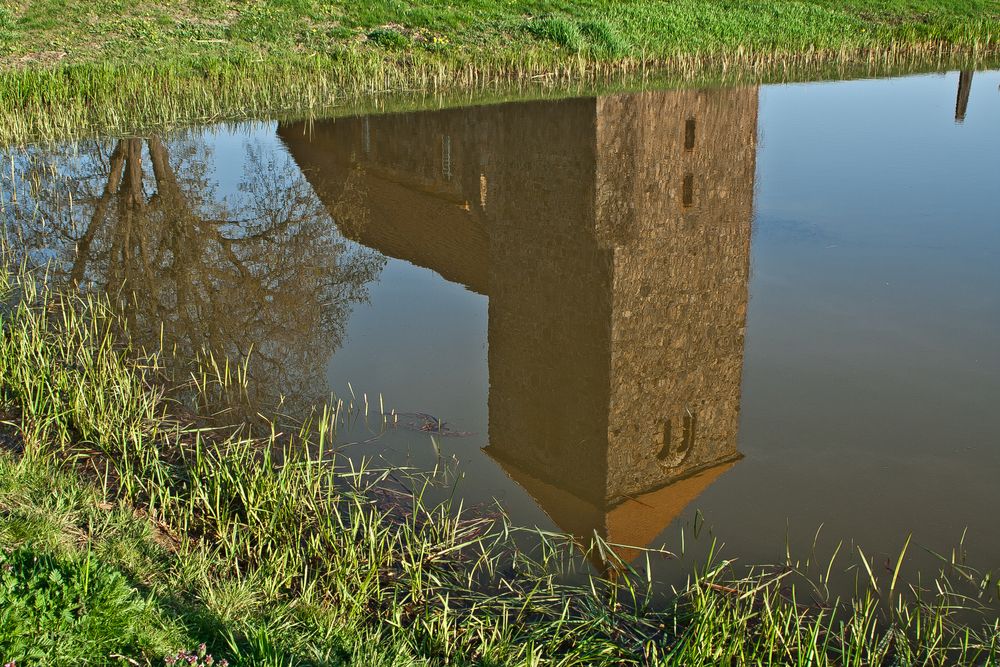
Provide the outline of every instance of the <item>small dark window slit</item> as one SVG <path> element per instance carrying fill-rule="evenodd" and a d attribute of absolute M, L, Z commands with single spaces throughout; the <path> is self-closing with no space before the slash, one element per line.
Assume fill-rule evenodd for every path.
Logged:
<path fill-rule="evenodd" d="M 684 176 L 682 194 L 682 202 L 684 207 L 690 207 L 693 203 L 693 198 L 694 178 L 693 174 L 689 173 Z"/>
<path fill-rule="evenodd" d="M 696 121 L 693 117 L 686 120 L 685 129 L 685 137 L 684 146 L 685 150 L 690 151 L 694 149 L 696 136 Z"/>
<path fill-rule="evenodd" d="M 452 177 L 452 165 L 451 142 L 450 134 L 443 137 L 442 148 L 442 174 L 445 179 L 450 181 Z"/>

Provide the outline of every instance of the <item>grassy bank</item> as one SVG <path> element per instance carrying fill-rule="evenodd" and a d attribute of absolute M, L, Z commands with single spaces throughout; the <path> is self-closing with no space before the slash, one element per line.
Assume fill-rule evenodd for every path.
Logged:
<path fill-rule="evenodd" d="M 656 595 L 647 570 L 618 569 L 611 581 L 595 577 L 580 586 L 558 576 L 585 561 L 580 549 L 595 549 L 613 559 L 605 544 L 575 545 L 570 538 L 511 526 L 498 514 L 422 502 L 422 472 L 344 469 L 332 451 L 341 414 L 321 409 L 300 431 L 257 438 L 187 423 L 161 389 L 159 354 L 129 348 L 127 326 L 104 299 L 54 292 L 7 264 L 0 265 L 0 592 L 0 660 L 28 664 L 152 664 L 203 642 L 215 659 L 245 665 L 426 664 L 643 664 L 698 665 L 769 663 L 822 665 L 993 664 L 1000 658 L 1000 635 L 993 611 L 979 606 L 996 595 L 996 582 L 958 563 L 943 563 L 942 574 L 922 589 L 898 577 L 900 566 L 883 575 L 862 556 L 851 564 L 863 583 L 854 599 L 838 600 L 822 594 L 834 563 L 809 585 L 793 563 L 748 569 L 717 558 L 696 572 L 677 596 Z"/>
<path fill-rule="evenodd" d="M 633 80 L 655 70 L 670 79 L 715 78 L 739 70 L 744 77 L 775 77 L 819 67 L 840 71 L 881 72 L 974 60 L 995 54 L 1000 25 L 1000 0 L 966 0 L 890 2 L 883 0 L 759 0 L 751 3 L 722 0 L 632 0 L 627 2 L 527 0 L 500 4 L 483 0 L 394 2 L 290 0 L 145 3 L 130 1 L 8 0 L 0 9 L 0 143 L 92 131 L 121 131 L 203 119 L 232 118 L 342 106 L 363 96 L 523 85 L 558 85 L 613 76 Z"/>

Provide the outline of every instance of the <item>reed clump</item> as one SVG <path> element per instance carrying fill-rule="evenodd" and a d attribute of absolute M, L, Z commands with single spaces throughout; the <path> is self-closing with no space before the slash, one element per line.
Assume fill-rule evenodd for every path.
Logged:
<path fill-rule="evenodd" d="M 204 3 L 123 3 L 106 0 L 16 0 L 0 9 L 0 143 L 107 133 L 129 133 L 209 119 L 241 119 L 286 113 L 311 114 L 383 101 L 388 98 L 475 92 L 488 94 L 624 80 L 638 86 L 649 77 L 670 80 L 704 80 L 740 76 L 747 82 L 778 78 L 898 72 L 904 67 L 928 69 L 950 63 L 974 64 L 997 56 L 1000 13 L 995 0 L 945 0 L 893 3 L 882 0 L 760 0 L 738 3 L 723 0 L 596 0 L 557 4 L 540 0 L 508 3 L 474 0 L 451 2 L 416 0 L 398 5 L 354 0 L 257 0 L 251 3 L 222 0 Z"/>
<path fill-rule="evenodd" d="M 432 108 L 472 100 L 531 97 L 541 94 L 570 94 L 684 84 L 761 83 L 773 81 L 882 76 L 955 67 L 980 67 L 997 60 L 997 42 L 970 45 L 931 41 L 784 51 L 746 48 L 715 52 L 681 52 L 662 54 L 628 54 L 610 59 L 591 51 L 569 54 L 532 48 L 441 55 L 422 51 L 402 55 L 347 47 L 332 54 L 292 55 L 271 58 L 217 57 L 159 63 L 85 63 L 0 71 L 0 146 L 108 135 L 116 136 L 162 131 L 195 123 L 266 118 L 299 119 L 358 113 L 374 109 Z"/>
<path fill-rule="evenodd" d="M 213 655 L 236 664 L 340 664 L 356 659 L 433 664 L 687 665 L 746 664 L 884 665 L 895 664 L 995 664 L 1000 657 L 1000 628 L 983 602 L 995 594 L 996 581 L 962 566 L 944 566 L 931 591 L 904 587 L 894 572 L 891 587 L 875 580 L 853 600 L 816 600 L 792 566 L 753 568 L 740 574 L 734 562 L 714 554 L 671 596 L 657 592 L 648 555 L 645 570 L 617 561 L 607 543 L 578 544 L 568 536 L 512 526 L 502 514 L 424 501 L 431 477 L 420 472 L 350 467 L 336 455 L 337 429 L 343 417 L 336 408 L 320 408 L 293 433 L 273 430 L 263 437 L 200 425 L 178 416 L 159 379 L 159 352 L 133 348 L 123 319 L 107 298 L 51 289 L 41 276 L 17 267 L 7 254 L 0 268 L 0 407 L 6 426 L 0 458 L 0 533 L 8 539 L 2 549 L 51 549 L 50 542 L 61 542 L 70 554 L 94 551 L 120 567 L 143 559 L 114 560 L 102 544 L 101 517 L 118 512 L 127 526 L 144 525 L 160 546 L 158 571 L 170 572 L 159 614 L 185 627 L 159 642 L 175 655 L 195 630 Z M 49 509 L 48 542 L 37 537 L 44 532 L 11 528 L 13 519 L 31 514 L 46 492 L 61 500 Z M 601 577 L 580 565 L 595 554 L 610 566 Z M 972 596 L 948 582 L 955 575 L 974 584 Z M 138 659 L 158 662 L 162 657 L 140 643 Z M 0 634 L 0 658 L 15 659 L 11 647 Z M 564 576 L 582 572 L 584 584 Z"/>

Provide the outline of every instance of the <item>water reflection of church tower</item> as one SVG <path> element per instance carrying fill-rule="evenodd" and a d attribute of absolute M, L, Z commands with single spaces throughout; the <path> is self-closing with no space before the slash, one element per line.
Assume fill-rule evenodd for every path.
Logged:
<path fill-rule="evenodd" d="M 746 307 L 755 160 L 757 91 L 743 90 L 671 91 L 501 105 L 461 110 L 334 121 L 314 127 L 311 142 L 300 125 L 281 128 L 282 137 L 347 234 L 390 255 L 422 265 L 489 297 L 489 454 L 530 493 L 561 528 L 586 535 L 595 530 L 615 542 L 647 544 L 735 458 Z"/>
<path fill-rule="evenodd" d="M 513 136 L 491 181 L 504 195 L 490 214 L 490 454 L 595 504 L 613 503 L 651 490 L 707 467 L 735 458 L 746 307 L 756 136 L 756 90 L 673 92 L 613 96 L 564 105 L 541 117 L 530 105 L 510 108 L 525 119 L 508 118 L 504 126 L 522 138 L 512 149 Z"/>

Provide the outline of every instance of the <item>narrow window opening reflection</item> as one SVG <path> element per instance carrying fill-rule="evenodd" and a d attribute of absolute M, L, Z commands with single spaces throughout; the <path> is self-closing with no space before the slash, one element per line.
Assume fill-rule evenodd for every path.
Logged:
<path fill-rule="evenodd" d="M 664 420 L 662 427 L 661 438 L 662 445 L 660 450 L 657 455 L 657 458 L 662 461 L 668 459 L 671 453 L 672 439 L 672 428 L 671 421 L 669 418 Z"/>
<path fill-rule="evenodd" d="M 693 196 L 694 178 L 693 174 L 689 173 L 684 176 L 682 191 L 682 203 L 685 208 L 693 206 Z"/>
<path fill-rule="evenodd" d="M 678 453 L 682 455 L 687 454 L 693 447 L 697 426 L 697 416 L 690 411 L 686 411 L 683 420 L 683 436 Z"/>
<path fill-rule="evenodd" d="M 686 120 L 685 129 L 685 137 L 684 146 L 685 150 L 690 151 L 694 149 L 696 137 L 696 118 L 690 118 Z"/>
<path fill-rule="evenodd" d="M 451 180 L 452 173 L 451 150 L 451 141 L 449 135 L 445 135 L 443 139 L 442 150 L 442 174 L 446 180 Z"/>

